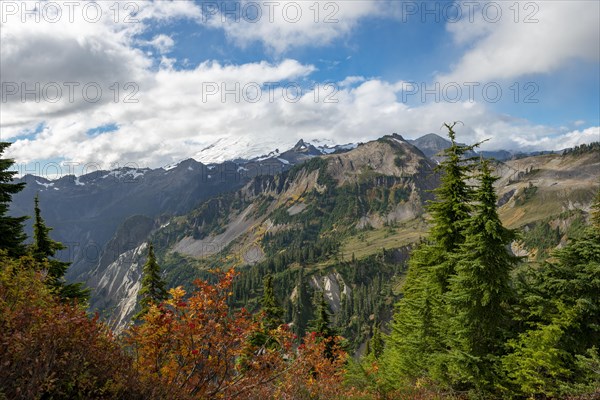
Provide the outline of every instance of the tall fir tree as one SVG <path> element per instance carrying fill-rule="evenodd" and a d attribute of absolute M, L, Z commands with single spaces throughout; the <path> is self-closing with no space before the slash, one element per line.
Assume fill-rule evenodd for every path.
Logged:
<path fill-rule="evenodd" d="M 309 331 L 318 333 L 324 337 L 328 337 L 335 336 L 335 332 L 331 325 L 331 314 L 326 300 L 324 292 L 317 292 L 316 297 L 315 303 L 316 309 L 314 319 L 309 322 L 308 329 Z"/>
<path fill-rule="evenodd" d="M 405 381 L 425 375 L 430 364 L 429 359 L 434 351 L 439 349 L 439 343 L 440 333 L 435 322 L 435 311 L 440 309 L 440 296 L 436 295 L 431 272 L 432 265 L 440 261 L 441 255 L 438 247 L 422 244 L 412 251 L 405 283 L 402 288 L 402 297 L 395 306 L 390 335 L 387 337 L 382 361 L 385 380 L 391 388 L 396 389 L 403 385 Z"/>
<path fill-rule="evenodd" d="M 383 352 L 384 344 L 381 332 L 379 327 L 376 324 L 373 328 L 373 333 L 371 338 L 369 341 L 369 350 L 367 353 L 372 353 L 375 359 L 379 359 Z"/>
<path fill-rule="evenodd" d="M 448 352 L 442 378 L 458 389 L 489 390 L 497 379 L 493 373 L 498 370 L 496 363 L 503 350 L 506 335 L 511 323 L 508 308 L 512 293 L 510 286 L 510 273 L 519 259 L 508 249 L 515 236 L 515 232 L 504 227 L 497 213 L 497 196 L 494 189 L 494 182 L 499 179 L 493 175 L 489 161 L 485 160 L 481 164 L 480 184 L 476 194 L 476 203 L 474 213 L 468 220 L 464 243 L 452 257 L 456 273 L 450 279 L 450 287 L 445 299 L 449 315 L 446 332 Z"/>
<path fill-rule="evenodd" d="M 293 300 L 292 309 L 293 332 L 299 337 L 303 337 L 306 331 L 306 321 L 311 318 L 311 301 L 306 285 L 304 273 L 304 269 L 302 267 L 298 272 L 295 290 L 296 295 Z"/>
<path fill-rule="evenodd" d="M 154 253 L 154 246 L 149 242 L 147 260 L 143 267 L 142 276 L 141 288 L 138 295 L 139 303 L 141 310 L 134 316 L 134 320 L 138 320 L 146 314 L 152 304 L 158 304 L 167 299 L 167 294 L 166 285 L 161 276 L 161 270 Z"/>
<path fill-rule="evenodd" d="M 26 254 L 26 247 L 24 243 L 26 236 L 23 230 L 23 223 L 29 217 L 12 217 L 8 216 L 9 205 L 13 195 L 21 191 L 24 187 L 26 183 L 11 183 L 15 174 L 16 176 L 17 171 L 9 171 L 9 169 L 14 163 L 14 159 L 1 158 L 5 150 L 9 147 L 11 143 L 4 142 L 0 142 L 0 249 L 6 251 L 9 256 L 14 257 L 18 257 Z"/>
<path fill-rule="evenodd" d="M 429 238 L 433 245 L 438 247 L 438 253 L 444 256 L 436 266 L 434 270 L 439 288 L 442 293 L 447 290 L 448 279 L 454 272 L 453 262 L 446 256 L 458 249 L 465 239 L 465 229 L 472 211 L 472 203 L 475 194 L 474 189 L 468 184 L 475 159 L 468 156 L 480 143 L 472 145 L 464 145 L 456 143 L 456 134 L 454 130 L 456 123 L 443 125 L 447 128 L 451 145 L 442 152 L 443 159 L 436 169 L 442 174 L 440 185 L 434 190 L 435 200 L 429 203 L 427 208 L 432 220 Z"/>
<path fill-rule="evenodd" d="M 325 341 L 325 345 L 324 356 L 330 359 L 334 359 L 333 351 L 333 347 L 335 343 L 335 338 L 337 335 L 336 329 L 331 326 L 331 314 L 329 310 L 329 306 L 326 301 L 324 292 L 318 292 L 316 299 L 316 308 L 314 320 L 309 321 L 308 327 L 308 331 L 312 332 L 318 335 L 320 339 Z"/>
<path fill-rule="evenodd" d="M 274 336 L 271 331 L 276 329 L 283 324 L 283 315 L 284 311 L 279 305 L 275 296 L 273 285 L 273 276 L 268 273 L 263 280 L 262 314 L 258 314 L 259 322 L 259 328 L 250 336 L 249 343 L 258 348 L 260 352 L 267 348 L 273 349 L 282 347 Z"/>
<path fill-rule="evenodd" d="M 265 314 L 264 327 L 270 330 L 275 329 L 283 323 L 283 311 L 276 299 L 273 284 L 273 276 L 269 274 L 264 277 L 264 284 L 262 304 L 262 309 Z"/>
<path fill-rule="evenodd" d="M 32 246 L 32 256 L 39 262 L 49 261 L 50 258 L 55 256 L 57 251 L 63 250 L 66 248 L 62 243 L 52 240 L 49 235 L 53 228 L 47 226 L 41 215 L 41 211 L 39 205 L 39 195 L 36 194 L 34 201 L 34 221 L 33 228 L 34 240 Z M 48 278 L 53 286 L 59 286 L 60 281 L 68 269 L 69 263 L 56 260 L 49 264 L 48 273 Z"/>
<path fill-rule="evenodd" d="M 41 211 L 39 205 L 39 197 L 37 194 L 34 199 L 34 218 L 33 231 L 34 235 L 31 250 L 32 255 L 39 265 L 47 266 L 47 283 L 50 288 L 64 300 L 76 300 L 81 303 L 85 303 L 89 296 L 89 290 L 85 288 L 82 283 L 65 283 L 64 276 L 71 263 L 61 261 L 55 258 L 57 252 L 66 248 L 62 243 L 55 241 L 50 238 L 50 233 L 53 229 L 46 225 L 41 215 Z"/>
<path fill-rule="evenodd" d="M 474 191 L 468 182 L 473 161 L 468 154 L 480 143 L 473 145 L 463 145 L 456 143 L 455 124 L 445 124 L 451 144 L 443 153 L 443 158 L 437 169 L 442 173 L 440 186 L 434 190 L 435 200 L 429 203 L 428 208 L 431 218 L 431 228 L 427 239 L 412 251 L 406 279 L 402 288 L 402 297 L 396 305 L 391 332 L 387 339 L 383 359 L 386 381 L 393 387 L 398 387 L 402 380 L 426 375 L 432 366 L 433 357 L 444 350 L 444 326 L 447 319 L 444 295 L 448 291 L 449 279 L 454 273 L 454 262 L 451 256 L 465 240 L 465 229 L 471 213 Z"/>

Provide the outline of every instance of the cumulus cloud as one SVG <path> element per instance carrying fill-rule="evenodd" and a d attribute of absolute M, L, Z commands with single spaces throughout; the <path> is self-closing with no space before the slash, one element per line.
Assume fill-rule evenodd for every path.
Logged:
<path fill-rule="evenodd" d="M 161 34 L 156 36 L 150 41 L 147 43 L 154 47 L 162 54 L 168 53 L 172 49 L 175 44 L 174 40 L 168 35 Z"/>
<path fill-rule="evenodd" d="M 518 2 L 484 2 L 478 11 L 464 14 L 461 21 L 447 24 L 447 29 L 456 43 L 468 48 L 449 73 L 440 75 L 439 80 L 447 82 L 484 82 L 499 79 L 513 79 L 529 74 L 549 73 L 556 70 L 571 60 L 589 60 L 597 62 L 600 58 L 600 48 L 597 41 L 600 36 L 600 3 L 595 1 L 558 1 Z"/>
<path fill-rule="evenodd" d="M 133 162 L 139 165 L 155 167 L 192 156 L 204 162 L 221 161 L 239 156 L 256 156 L 277 148 L 285 150 L 301 138 L 330 139 L 338 143 L 367 141 L 395 131 L 411 138 L 430 132 L 442 134 L 441 122 L 460 120 L 463 124 L 459 130 L 459 140 L 467 142 L 491 139 L 484 148 L 531 149 L 554 149 L 593 140 L 598 134 L 598 127 L 565 133 L 550 127 L 533 125 L 526 121 L 495 114 L 483 103 L 460 102 L 454 103 L 429 103 L 411 107 L 400 101 L 401 83 L 372 79 L 337 88 L 315 90 L 304 85 L 302 95 L 285 92 L 285 82 L 300 82 L 311 74 L 314 67 L 289 59 L 273 64 L 263 62 L 237 65 L 223 65 L 216 62 L 204 63 L 192 71 L 160 70 L 155 77 L 155 83 L 149 91 L 140 94 L 140 103 L 128 104 L 109 103 L 86 112 L 51 119 L 34 140 L 18 140 L 11 148 L 11 156 L 23 162 L 39 159 L 63 158 L 81 163 L 102 161 L 103 165 L 122 165 Z M 118 130 L 91 136 L 86 134 L 89 130 L 118 121 Z M 249 90 L 260 88 L 261 96 L 257 99 L 254 93 L 244 92 L 244 86 Z M 282 82 L 278 87 L 268 87 L 267 82 Z"/>
<path fill-rule="evenodd" d="M 529 149 L 537 149 L 541 148 L 551 150 L 560 150 L 600 140 L 600 127 L 591 127 L 583 130 L 575 130 L 567 132 L 562 132 L 555 135 L 547 136 L 519 137 L 515 137 L 514 141 L 524 148 Z"/>
<path fill-rule="evenodd" d="M 45 119 L 92 109 L 125 95 L 127 85 L 132 84 L 139 88 L 152 86 L 153 77 L 151 71 L 153 60 L 133 45 L 135 37 L 146 30 L 149 22 L 163 21 L 175 18 L 197 18 L 201 12 L 194 3 L 175 1 L 120 2 L 97 2 L 93 3 L 24 1 L 20 2 L 2 2 L 3 15 L 0 21 L 0 37 L 2 55 L 0 59 L 2 108 L 0 119 L 3 138 L 15 137 L 24 127 L 42 123 Z"/>
<path fill-rule="evenodd" d="M 231 41 L 242 47 L 258 41 L 276 54 L 281 54 L 291 49 L 308 45 L 317 45 L 322 46 L 330 44 L 334 40 L 349 34 L 363 18 L 386 15 L 386 8 L 391 3 L 387 1 L 358 0 L 354 1 L 322 1 L 318 2 L 296 1 L 258 2 L 250 0 L 243 0 L 226 6 L 223 2 L 220 7 L 212 8 L 208 6 L 203 7 L 204 14 L 203 18 L 210 27 L 224 30 Z"/>

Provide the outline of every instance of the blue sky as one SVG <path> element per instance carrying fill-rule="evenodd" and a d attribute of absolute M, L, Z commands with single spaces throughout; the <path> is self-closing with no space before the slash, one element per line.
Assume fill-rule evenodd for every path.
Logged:
<path fill-rule="evenodd" d="M 209 2 L 167 1 L 136 1 L 135 24 L 124 20 L 133 8 L 120 1 L 118 19 L 109 3 L 95 3 L 102 15 L 93 22 L 76 6 L 73 21 L 66 17 L 67 6 L 58 1 L 62 15 L 53 14 L 41 1 L 39 22 L 30 14 L 23 21 L 19 1 L 12 8 L 3 4 L 0 37 L 2 48 L 2 100 L 0 111 L 0 136 L 14 142 L 9 154 L 22 163 L 64 160 L 86 163 L 102 161 L 111 166 L 135 162 L 142 167 L 154 167 L 191 157 L 207 162 L 242 156 L 259 155 L 275 147 L 286 148 L 299 139 L 326 139 L 334 143 L 370 140 L 395 131 L 411 139 L 432 132 L 443 134 L 439 129 L 444 121 L 463 120 L 462 142 L 491 138 L 486 147 L 519 150 L 558 149 L 600 139 L 599 1 L 490 2 L 346 1 Z M 240 95 L 236 85 L 262 89 L 262 97 L 256 103 L 234 93 L 222 98 L 222 88 L 233 88 Z M 302 98 L 295 102 L 284 96 L 280 86 L 291 83 L 302 89 Z M 92 85 L 103 92 L 92 102 L 80 88 Z M 261 10 L 262 16 L 249 24 L 240 10 Z M 21 87 L 33 88 L 40 84 L 38 96 L 31 94 L 21 102 Z M 221 16 L 237 4 L 238 22 Z M 327 92 L 313 93 L 314 86 L 334 82 Z M 67 81 L 78 85 L 73 99 L 68 99 Z M 279 82 L 270 100 L 266 94 L 268 82 Z M 52 96 L 54 84 L 62 89 L 61 96 Z M 216 143 L 210 151 L 202 150 Z"/>

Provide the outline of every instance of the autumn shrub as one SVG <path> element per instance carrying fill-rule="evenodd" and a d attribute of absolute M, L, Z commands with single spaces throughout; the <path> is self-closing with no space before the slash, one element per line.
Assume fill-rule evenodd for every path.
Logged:
<path fill-rule="evenodd" d="M 127 334 L 126 342 L 134 356 L 136 368 L 146 377 L 159 380 L 164 387 L 175 390 L 183 389 L 185 395 L 195 398 L 248 398 L 268 396 L 273 392 L 273 383 L 280 372 L 285 369 L 285 354 L 291 347 L 291 333 L 281 327 L 270 332 L 280 345 L 276 347 L 260 348 L 251 344 L 251 339 L 261 330 L 259 321 L 244 310 L 232 311 L 227 302 L 235 273 L 231 271 L 219 274 L 215 284 L 200 280 L 195 281 L 196 289 L 189 297 L 182 288 L 170 289 L 170 298 L 162 304 L 151 306 L 141 324 L 132 327 Z"/>
<path fill-rule="evenodd" d="M 347 397 L 343 383 L 344 367 L 347 357 L 340 344 L 341 338 L 322 338 L 316 333 L 309 334 L 299 346 L 295 346 L 295 337 L 287 325 L 267 326 L 264 312 L 253 316 L 244 310 L 232 310 L 228 304 L 235 272 L 220 273 L 215 284 L 204 281 L 196 281 L 196 290 L 188 296 L 181 288 L 172 289 L 168 300 L 161 304 L 151 306 L 141 322 L 131 327 L 122 338 L 116 338 L 106 326 L 79 306 L 62 302 L 45 285 L 45 277 L 32 258 L 10 259 L 0 253 L 0 399 L 219 399 L 334 399 Z"/>
<path fill-rule="evenodd" d="M 231 310 L 228 304 L 235 273 L 231 271 L 218 274 L 216 283 L 199 280 L 195 282 L 196 290 L 188 296 L 182 288 L 171 289 L 169 299 L 162 304 L 152 305 L 140 324 L 130 328 L 125 341 L 135 358 L 135 367 L 149 379 L 157 379 L 166 390 L 183 390 L 185 396 L 198 399 L 214 399 L 218 398 L 237 399 L 337 399 L 343 397 L 343 367 L 346 361 L 346 355 L 340 347 L 341 338 L 334 338 L 333 342 L 325 340 L 315 333 L 309 334 L 300 346 L 294 346 L 294 335 L 285 323 L 268 330 L 264 313 L 253 316 L 244 310 Z"/>
<path fill-rule="evenodd" d="M 340 337 L 335 337 L 331 341 L 323 339 L 317 332 L 310 332 L 305 337 L 302 344 L 298 347 L 290 364 L 278 385 L 275 398 L 282 399 L 338 399 L 347 397 L 347 392 L 344 386 L 344 366 L 347 360 L 347 354 L 342 350 Z"/>
<path fill-rule="evenodd" d="M 145 399 L 159 398 L 160 393 L 150 385 L 143 385 L 132 367 L 131 359 L 125 354 L 106 326 L 99 322 L 97 317 L 91 317 L 80 307 L 63 303 L 51 293 L 44 283 L 45 278 L 32 258 L 25 257 L 15 261 L 0 254 L 0 398 L 15 399 Z"/>

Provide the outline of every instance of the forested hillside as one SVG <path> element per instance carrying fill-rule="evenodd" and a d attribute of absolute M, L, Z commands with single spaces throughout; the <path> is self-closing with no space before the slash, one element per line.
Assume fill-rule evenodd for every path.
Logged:
<path fill-rule="evenodd" d="M 477 145 L 458 144 L 453 125 L 448 125 L 450 144 L 435 162 L 398 135 L 387 136 L 342 153 L 313 157 L 279 174 L 254 176 L 242 189 L 208 199 L 183 216 L 155 219 L 139 216 L 127 221 L 108 244 L 120 250 L 98 264 L 89 282 L 94 282 L 91 304 L 102 311 L 102 318 L 87 314 L 87 293 L 81 285 L 64 281 L 69 265 L 54 259 L 62 245 L 51 239 L 52 232 L 43 219 L 44 203 L 35 202 L 33 245 L 24 245 L 23 218 L 6 216 L 10 199 L 23 185 L 11 183 L 10 160 L 1 160 L 0 268 L 1 345 L 0 398 L 278 398 L 303 399 L 482 398 L 592 398 L 600 395 L 600 195 L 595 169 L 598 165 L 597 147 L 578 148 L 568 152 L 500 162 L 475 157 Z"/>

